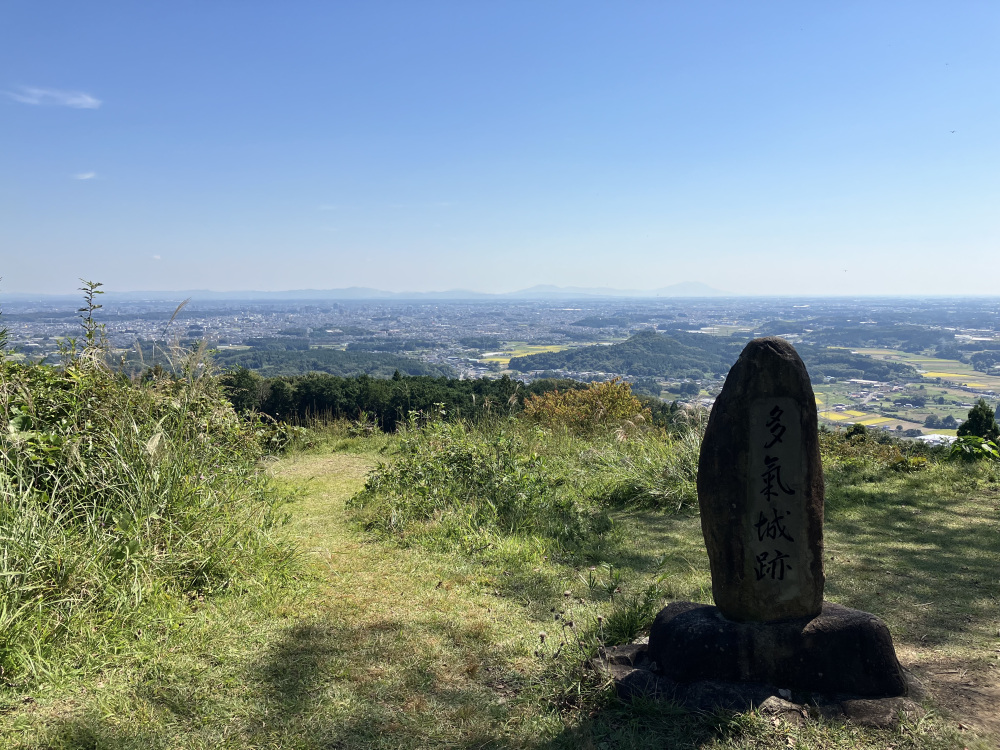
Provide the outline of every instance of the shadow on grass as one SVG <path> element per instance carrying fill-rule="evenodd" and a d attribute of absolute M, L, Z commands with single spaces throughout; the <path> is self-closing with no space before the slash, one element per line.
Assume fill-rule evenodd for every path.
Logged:
<path fill-rule="evenodd" d="M 143 719 L 130 724 L 98 711 L 52 724 L 51 734 L 31 747 L 92 748 L 226 747 L 339 748 L 453 747 L 463 748 L 730 747 L 767 746 L 774 737 L 750 715 L 709 717 L 682 713 L 669 706 L 587 703 L 593 714 L 567 713 L 565 727 L 543 704 L 553 693 L 512 670 L 489 633 L 426 611 L 416 619 L 400 614 L 355 627 L 329 616 L 295 624 L 285 629 L 259 662 L 237 672 L 203 676 L 194 670 L 166 672 L 151 670 L 142 678 L 132 712 Z M 827 531 L 827 598 L 880 615 L 888 622 L 897 640 L 922 645 L 964 643 L 985 636 L 1000 597 L 1000 547 L 996 544 L 1000 497 L 996 490 L 955 469 L 892 476 L 879 482 L 847 484 L 832 471 L 829 476 Z M 707 560 L 697 517 L 649 512 L 620 513 L 630 530 L 629 545 L 609 545 L 605 561 L 643 576 L 664 570 L 679 581 L 672 597 L 709 598 Z M 511 565 L 511 588 L 544 598 L 551 595 L 553 582 Z M 227 679 L 240 685 L 218 690 Z"/>
<path fill-rule="evenodd" d="M 642 702 L 629 706 L 613 701 L 583 720 L 552 734 L 550 721 L 545 738 L 508 731 L 521 690 L 530 690 L 515 673 L 488 667 L 477 685 L 445 686 L 425 669 L 412 665 L 396 684 L 396 688 L 381 683 L 379 674 L 371 674 L 371 681 L 349 686 L 354 704 L 342 721 L 331 715 L 330 704 L 338 702 L 336 684 L 344 678 L 337 672 L 345 659 L 360 656 L 377 672 L 384 662 L 369 650 L 373 641 L 398 637 L 403 624 L 388 620 L 363 632 L 320 624 L 300 625 L 289 630 L 260 670 L 265 679 L 268 712 L 275 726 L 245 733 L 248 745 L 314 748 L 421 748 L 425 747 L 506 748 L 656 747 L 699 748 L 706 740 L 730 737 L 733 724 L 729 717 L 689 714 L 669 704 Z M 437 632 L 453 638 L 446 628 Z"/>
<path fill-rule="evenodd" d="M 706 747 L 731 747 L 728 742 L 739 738 L 745 727 L 760 722 L 755 717 L 736 714 L 700 714 L 690 713 L 674 705 L 650 701 L 637 701 L 631 704 L 615 703 L 566 728 L 555 737 L 535 746 L 541 750 L 577 750 L 581 748 L 613 748 L 617 750 L 643 749 L 650 750 L 665 748 L 680 750 L 693 750 Z"/>
<path fill-rule="evenodd" d="M 131 702 L 131 722 L 96 711 L 60 723 L 33 747 L 86 749 L 110 748 L 284 748 L 310 750 L 341 748 L 512 748 L 661 747 L 694 748 L 733 736 L 732 719 L 690 714 L 665 704 L 641 703 L 631 706 L 598 699 L 588 714 L 578 710 L 559 716 L 547 703 L 553 691 L 513 671 L 502 658 L 490 658 L 497 649 L 492 640 L 466 623 L 437 622 L 425 617 L 416 624 L 391 617 L 354 628 L 328 618 L 304 622 L 288 627 L 257 664 L 227 675 L 149 670 Z M 450 644 L 446 651 L 423 649 L 427 641 Z M 228 696 L 224 685 L 234 682 L 247 686 L 245 692 L 235 688 Z M 406 641 L 414 627 L 420 630 L 418 642 Z"/>
<path fill-rule="evenodd" d="M 260 661 L 239 673 L 222 665 L 222 673 L 204 674 L 196 669 L 149 669 L 127 702 L 133 721 L 123 721 L 95 707 L 78 716 L 50 723 L 45 737 L 35 739 L 28 747 L 79 749 L 90 748 L 294 748 L 313 750 L 337 748 L 504 747 L 524 745 L 508 739 L 511 711 L 524 687 L 524 678 L 506 666 L 487 632 L 471 624 L 449 622 L 430 613 L 414 622 L 389 618 L 355 627 L 324 618 L 297 624 L 285 630 Z"/>
<path fill-rule="evenodd" d="M 1000 499 L 996 486 L 978 480 L 970 470 L 947 466 L 931 472 L 904 475 L 869 484 L 840 484 L 834 472 L 828 479 L 826 538 L 827 597 L 845 605 L 872 612 L 887 620 L 897 640 L 923 646 L 969 644 L 970 639 L 989 637 L 996 628 L 996 609 L 1000 594 L 1000 545 L 997 541 Z"/>
<path fill-rule="evenodd" d="M 886 472 L 870 483 L 834 470 L 827 473 L 825 537 L 826 599 L 874 613 L 887 621 L 897 641 L 917 646 L 966 645 L 995 637 L 1000 586 L 1000 489 L 974 467 L 945 464 L 912 474 Z M 608 560 L 643 576 L 658 570 L 667 574 L 668 597 L 711 603 L 711 582 L 699 520 L 695 515 L 637 511 L 616 515 L 631 528 L 631 543 Z"/>

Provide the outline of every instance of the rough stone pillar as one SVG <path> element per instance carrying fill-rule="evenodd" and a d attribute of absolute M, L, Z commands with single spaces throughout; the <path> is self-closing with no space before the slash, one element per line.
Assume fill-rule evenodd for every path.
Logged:
<path fill-rule="evenodd" d="M 824 487 L 818 440 L 815 399 L 806 368 L 792 346 L 782 339 L 771 337 L 751 340 L 735 363 L 713 408 L 702 445 L 697 482 L 703 532 L 709 556 L 715 604 L 725 618 L 739 622 L 766 622 L 818 615 L 822 609 L 824 584 L 822 531 L 823 525 Z"/>

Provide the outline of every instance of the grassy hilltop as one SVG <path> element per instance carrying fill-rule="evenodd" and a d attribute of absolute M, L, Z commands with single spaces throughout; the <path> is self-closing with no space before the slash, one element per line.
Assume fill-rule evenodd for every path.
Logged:
<path fill-rule="evenodd" d="M 101 364 L 96 330 L 80 352 L 67 351 L 64 367 L 0 364 L 0 748 L 384 747 L 985 748 L 997 743 L 998 652 L 1000 464 L 991 460 L 950 461 L 929 449 L 868 435 L 822 434 L 827 481 L 827 599 L 876 613 L 890 625 L 901 659 L 929 687 L 929 713 L 888 731 L 812 722 L 799 727 L 757 714 L 692 716 L 667 705 L 620 705 L 602 676 L 582 667 L 600 646 L 626 642 L 642 634 L 667 599 L 711 601 L 710 578 L 699 526 L 694 480 L 704 413 L 681 410 L 656 415 L 620 382 L 581 388 L 544 388 L 473 410 L 475 391 L 441 391 L 469 404 L 470 422 L 453 408 L 411 409 L 405 419 L 342 419 L 311 429 L 292 428 L 233 409 L 238 384 L 206 375 L 195 353 L 173 371 L 128 379 Z M 374 408 L 400 409 L 390 387 Z"/>
<path fill-rule="evenodd" d="M 510 358 L 508 368 L 522 372 L 556 370 L 618 373 L 636 377 L 702 378 L 711 376 L 720 377 L 725 374 L 746 343 L 746 335 L 733 337 L 713 336 L 670 329 L 666 333 L 644 330 L 635 333 L 625 341 L 613 344 L 582 347 L 566 351 L 540 353 Z M 810 344 L 798 344 L 797 349 L 808 369 L 813 382 L 822 383 L 825 377 L 894 380 L 917 379 L 917 371 L 907 364 L 876 359 L 843 349 L 830 349 Z"/>

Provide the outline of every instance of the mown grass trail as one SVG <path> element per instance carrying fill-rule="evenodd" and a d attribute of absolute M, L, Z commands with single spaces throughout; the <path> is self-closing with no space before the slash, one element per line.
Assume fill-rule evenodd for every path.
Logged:
<path fill-rule="evenodd" d="M 290 746 L 432 746 L 474 746 L 511 740 L 506 726 L 554 720 L 546 712 L 517 699 L 540 668 L 531 655 L 534 629 L 522 606 L 494 595 L 491 581 L 479 576 L 475 565 L 455 558 L 367 543 L 345 522 L 343 502 L 358 488 L 371 461 L 357 455 L 304 456 L 282 466 L 281 477 L 304 489 L 292 529 L 312 558 L 312 567 L 320 572 L 308 598 L 297 607 L 298 621 L 284 632 L 265 672 L 272 677 L 273 698 L 286 716 L 281 731 Z"/>
<path fill-rule="evenodd" d="M 587 571 L 537 558 L 525 570 L 505 569 L 479 557 L 378 542 L 356 529 L 345 511 L 345 501 L 360 488 L 376 457 L 364 453 L 295 454 L 275 465 L 276 480 L 294 494 L 284 532 L 301 554 L 294 577 L 277 577 L 261 586 L 189 602 L 154 617 L 100 673 L 56 675 L 26 696 L 7 695 L 0 723 L 0 746 L 24 748 L 418 748 L 430 747 L 633 748 L 988 748 L 992 744 L 956 727 L 958 719 L 930 718 L 887 732 L 815 723 L 795 728 L 752 713 L 734 717 L 685 715 L 665 705 L 619 706 L 599 684 L 572 670 L 583 659 L 536 657 L 541 628 L 556 636 L 553 611 L 563 610 L 581 621 L 608 604 L 597 596 L 588 601 Z M 892 562 L 920 569 L 919 531 L 930 521 L 983 555 L 981 532 L 993 528 L 995 497 L 956 512 L 902 480 L 895 489 L 905 500 L 891 509 L 873 503 L 881 484 L 832 502 L 829 540 L 835 556 L 829 568 L 836 600 L 886 615 L 899 603 L 902 611 L 887 619 L 900 634 L 904 662 L 926 665 L 928 677 L 936 670 L 935 653 L 986 679 L 988 654 L 981 654 L 990 615 L 979 607 L 995 592 L 995 582 L 967 556 L 924 571 L 931 576 L 957 576 L 933 583 L 894 580 L 889 595 L 871 582 L 882 575 L 877 549 L 893 556 Z M 710 600 L 710 584 L 696 515 L 634 512 L 616 515 L 632 540 L 613 562 L 640 583 L 658 572 L 669 597 Z M 913 596 L 962 604 L 958 613 L 914 610 Z M 901 531 L 894 546 L 865 531 L 874 520 Z M 974 595 L 953 585 L 975 574 L 986 589 Z M 953 618 L 973 617 L 974 628 L 957 638 Z"/>
<path fill-rule="evenodd" d="M 135 648 L 119 658 L 95 680 L 82 685 L 76 680 L 41 687 L 36 696 L 8 702 L 2 726 L 3 747 L 284 748 L 472 746 L 505 741 L 506 725 L 555 720 L 551 714 L 516 699 L 540 665 L 530 657 L 530 626 L 518 605 L 484 593 L 472 569 L 421 553 L 365 543 L 345 522 L 343 502 L 359 488 L 372 461 L 354 454 L 297 457 L 278 466 L 278 480 L 300 491 L 290 507 L 289 534 L 305 555 L 301 574 L 271 590 L 192 603 L 185 617 L 138 636 Z"/>

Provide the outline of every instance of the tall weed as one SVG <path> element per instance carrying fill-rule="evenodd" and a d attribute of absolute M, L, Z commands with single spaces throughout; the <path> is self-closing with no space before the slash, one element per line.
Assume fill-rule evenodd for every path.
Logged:
<path fill-rule="evenodd" d="M 89 623 L 106 631 L 109 639 L 128 628 L 148 601 L 175 592 L 212 592 L 254 575 L 262 556 L 276 552 L 266 532 L 275 522 L 275 501 L 260 467 L 261 443 L 253 425 L 242 423 L 208 378 L 163 376 L 136 383 L 107 369 L 91 345 L 60 368 L 0 362 L 0 677 L 7 681 L 25 679 L 41 671 L 57 637 Z"/>
<path fill-rule="evenodd" d="M 527 420 L 551 428 L 562 427 L 579 434 L 590 434 L 613 426 L 623 431 L 636 429 L 636 425 L 651 424 L 651 411 L 632 393 L 630 384 L 615 378 L 609 381 L 589 384 L 587 388 L 556 390 L 531 396 L 525 400 L 523 416 Z"/>
<path fill-rule="evenodd" d="M 697 471 L 705 420 L 705 410 L 692 410 L 679 419 L 673 431 L 669 433 L 659 430 L 648 430 L 591 449 L 586 460 L 593 463 L 598 475 L 598 482 L 593 492 L 599 497 L 613 504 L 634 504 L 674 511 L 687 507 L 697 506 Z"/>

